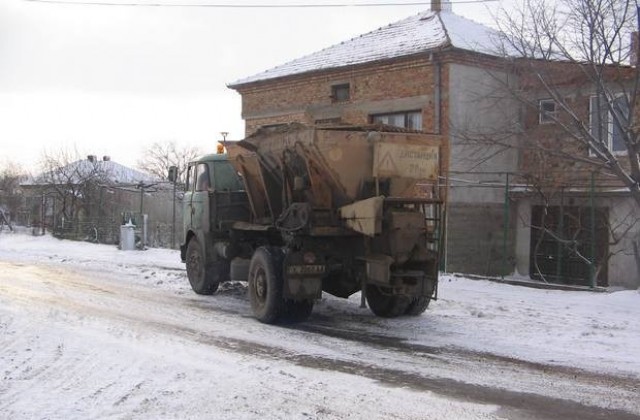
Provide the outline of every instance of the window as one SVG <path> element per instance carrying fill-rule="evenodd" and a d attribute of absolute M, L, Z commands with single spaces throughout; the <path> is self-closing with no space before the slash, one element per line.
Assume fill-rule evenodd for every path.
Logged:
<path fill-rule="evenodd" d="M 350 100 L 350 84 L 346 83 L 346 84 L 333 85 L 331 88 L 331 96 L 332 102 L 344 102 Z"/>
<path fill-rule="evenodd" d="M 415 130 L 422 130 L 422 115 L 421 111 L 407 111 L 405 112 L 401 112 L 382 114 L 376 114 L 371 116 L 371 122 L 375 124 L 382 124 L 405 128 Z"/>
<path fill-rule="evenodd" d="M 195 165 L 189 165 L 187 173 L 187 177 L 185 185 L 185 190 L 188 191 L 193 191 L 194 187 L 195 172 Z"/>
<path fill-rule="evenodd" d="M 590 97 L 590 105 L 589 109 L 590 117 L 590 126 L 591 134 L 597 139 L 604 143 L 605 146 L 614 153 L 622 153 L 626 151 L 626 146 L 624 142 L 623 135 L 629 124 L 629 102 L 627 96 L 623 94 L 614 96 L 611 106 L 613 110 L 609 110 L 609 104 L 604 96 L 594 95 Z"/>
<path fill-rule="evenodd" d="M 539 124 L 550 124 L 554 123 L 557 116 L 556 107 L 556 102 L 552 99 L 544 99 L 539 101 Z"/>
<path fill-rule="evenodd" d="M 208 191 L 210 187 L 209 172 L 206 164 L 202 163 L 197 165 L 196 174 L 196 187 L 195 191 L 197 192 L 204 191 Z"/>

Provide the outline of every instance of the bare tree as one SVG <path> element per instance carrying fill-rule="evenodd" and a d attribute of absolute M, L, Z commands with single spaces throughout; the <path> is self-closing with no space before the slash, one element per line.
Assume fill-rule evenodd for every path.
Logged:
<path fill-rule="evenodd" d="M 108 182 L 108 174 L 100 161 L 93 156 L 81 159 L 77 151 L 61 150 L 55 153 L 44 152 L 41 160 L 42 174 L 36 178 L 35 184 L 40 187 L 40 193 L 42 197 L 42 208 L 46 207 L 47 198 L 52 198 L 55 205 L 55 212 L 54 216 L 68 231 L 70 227 L 78 228 L 78 222 L 82 212 L 84 217 L 98 216 L 89 214 L 95 208 L 100 187 Z"/>
<path fill-rule="evenodd" d="M 525 222 L 542 237 L 552 238 L 563 249 L 590 267 L 592 280 L 603 270 L 610 258 L 621 249 L 640 249 L 637 231 L 640 209 L 640 163 L 639 100 L 640 74 L 636 62 L 638 58 L 638 0 L 522 0 L 513 8 L 496 13 L 497 38 L 495 54 L 498 58 L 487 68 L 488 82 L 493 88 L 492 94 L 477 98 L 479 104 L 490 107 L 493 113 L 504 103 L 510 112 L 506 112 L 501 124 L 489 127 L 452 127 L 462 142 L 471 150 L 470 156 L 481 164 L 508 150 L 517 150 L 519 158 L 517 175 L 533 197 L 532 202 L 542 204 L 545 215 L 561 204 L 563 191 L 584 196 L 581 204 L 596 210 L 588 195 L 595 191 L 623 192 L 633 197 L 626 215 L 616 214 L 617 219 L 606 220 L 602 227 L 602 218 L 592 212 L 583 218 L 566 219 L 579 227 L 569 232 L 547 224 L 550 218 Z M 595 230 L 607 232 L 611 252 L 600 253 L 592 249 L 585 249 L 585 244 L 593 240 Z M 640 254 L 636 253 L 635 257 L 640 273 Z M 541 271 L 534 257 L 533 270 Z M 536 256 L 539 243 L 531 243 Z"/>
<path fill-rule="evenodd" d="M 506 94 L 524 105 L 526 114 L 542 118 L 555 127 L 543 136 L 527 129 L 527 121 L 518 129 L 522 141 L 516 146 L 526 150 L 540 152 L 574 168 L 597 171 L 603 176 L 613 178 L 629 190 L 635 201 L 640 207 L 640 133 L 638 129 L 639 69 L 630 63 L 637 58 L 637 0 L 524 0 L 515 11 L 499 13 L 497 21 L 501 35 L 500 51 L 511 58 L 516 57 L 512 69 L 521 81 L 516 85 L 504 85 Z"/>
<path fill-rule="evenodd" d="M 187 164 L 202 153 L 197 147 L 189 146 L 178 146 L 175 141 L 167 141 L 165 142 L 156 142 L 143 152 L 143 157 L 137 162 L 138 168 L 143 170 L 162 179 L 166 178 L 170 167 L 175 165 L 178 169 L 177 183 L 185 183 Z"/>
<path fill-rule="evenodd" d="M 26 178 L 26 175 L 19 165 L 11 162 L 5 162 L 0 170 L 0 211 L 5 223 L 9 224 L 11 220 L 16 218 L 19 209 L 22 203 L 22 196 L 20 190 L 20 182 Z"/>

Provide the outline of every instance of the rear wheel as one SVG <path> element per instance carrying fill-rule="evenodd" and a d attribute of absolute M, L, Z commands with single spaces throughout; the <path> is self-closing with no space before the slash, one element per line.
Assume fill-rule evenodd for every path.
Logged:
<path fill-rule="evenodd" d="M 220 277 L 212 265 L 207 263 L 202 247 L 198 240 L 194 237 L 189 242 L 186 255 L 186 264 L 187 274 L 191 287 L 197 294 L 210 295 L 214 293 L 218 288 L 220 281 Z"/>
<path fill-rule="evenodd" d="M 285 310 L 284 315 L 287 321 L 294 322 L 301 322 L 307 320 L 311 314 L 314 306 L 314 300 L 305 300 L 301 301 L 287 300 L 285 303 Z"/>
<path fill-rule="evenodd" d="M 401 316 L 405 313 L 411 302 L 407 296 L 397 295 L 392 294 L 390 289 L 384 287 L 372 285 L 368 285 L 366 291 L 367 301 L 372 312 L 376 315 L 381 317 L 390 318 Z"/>
<path fill-rule="evenodd" d="M 412 298 L 405 312 L 406 315 L 415 316 L 421 315 L 427 308 L 430 302 L 430 297 L 416 297 Z"/>
<path fill-rule="evenodd" d="M 284 309 L 283 290 L 282 263 L 282 254 L 279 248 L 261 247 L 254 252 L 250 263 L 248 281 L 248 290 L 250 303 L 254 316 L 261 322 L 271 324 L 276 323 L 282 314 Z"/>

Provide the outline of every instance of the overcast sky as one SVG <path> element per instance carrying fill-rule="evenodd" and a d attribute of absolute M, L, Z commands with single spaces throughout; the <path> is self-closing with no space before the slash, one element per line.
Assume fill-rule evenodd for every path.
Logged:
<path fill-rule="evenodd" d="M 15 162 L 33 172 L 44 151 L 76 148 L 80 154 L 110 155 L 118 163 L 134 166 L 143 150 L 156 141 L 175 140 L 178 144 L 199 145 L 204 151 L 213 150 L 222 131 L 230 132 L 229 139 L 241 139 L 244 133 L 239 94 L 225 87 L 229 83 L 428 9 L 428 5 L 418 6 L 314 8 L 241 8 L 139 7 L 46 3 L 23 0 L 0 0 L 0 166 L 8 161 Z M 491 22 L 487 8 L 495 10 L 501 3 L 457 4 L 453 3 L 453 12 L 484 23 Z M 224 0 L 188 0 L 181 3 L 238 4 L 286 4 L 277 0 L 228 1 Z M 293 0 L 287 3 L 361 3 L 375 0 Z M 163 0 L 177 5 L 180 0 Z M 143 3 L 147 0 L 130 0 Z"/>

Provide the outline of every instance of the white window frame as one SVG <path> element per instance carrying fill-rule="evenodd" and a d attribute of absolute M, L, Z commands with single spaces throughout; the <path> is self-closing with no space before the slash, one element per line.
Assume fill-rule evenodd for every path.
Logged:
<path fill-rule="evenodd" d="M 422 110 L 409 110 L 407 111 L 391 112 L 371 114 L 370 119 L 371 123 L 375 124 L 377 122 L 376 119 L 393 117 L 402 116 L 404 121 L 404 126 L 397 126 L 398 127 L 414 130 L 421 131 L 423 130 L 423 121 Z M 419 118 L 419 122 L 418 127 L 407 127 L 411 115 Z M 390 125 L 396 126 L 392 124 L 387 124 Z"/>
<path fill-rule="evenodd" d="M 626 147 L 620 150 L 613 150 L 614 122 L 613 117 L 609 109 L 604 110 L 602 115 L 606 115 L 607 120 L 604 126 L 606 139 L 606 147 L 610 150 L 613 155 L 626 155 L 628 152 Z M 589 128 L 591 135 L 597 138 L 597 136 L 594 132 L 593 121 L 593 108 L 595 104 L 594 100 L 599 95 L 593 94 L 589 96 Z M 614 95 L 614 100 L 625 96 L 625 93 L 619 93 Z M 591 157 L 595 155 L 590 148 L 589 154 Z M 605 97 L 602 101 L 606 101 Z"/>
<path fill-rule="evenodd" d="M 551 99 L 540 99 L 539 102 L 539 108 L 538 106 L 539 114 L 539 125 L 555 124 L 558 113 L 556 100 Z M 544 111 L 544 104 L 553 104 L 553 111 Z"/>

